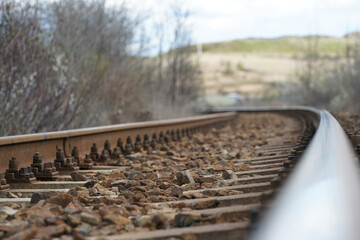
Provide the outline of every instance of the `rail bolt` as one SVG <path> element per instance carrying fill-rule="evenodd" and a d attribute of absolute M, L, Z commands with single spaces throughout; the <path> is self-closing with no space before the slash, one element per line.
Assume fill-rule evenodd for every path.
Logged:
<path fill-rule="evenodd" d="M 33 156 L 33 163 L 36 164 L 41 164 L 42 162 L 42 157 L 39 152 L 35 152 L 35 154 Z"/>
<path fill-rule="evenodd" d="M 144 136 L 143 146 L 144 150 L 148 150 L 150 147 L 151 143 L 149 139 L 149 137 L 146 133 Z"/>
<path fill-rule="evenodd" d="M 111 149 L 111 145 L 109 141 L 110 140 L 106 140 L 104 144 L 104 150 L 105 148 L 108 152 L 110 156 L 112 152 Z"/>
<path fill-rule="evenodd" d="M 17 170 L 19 165 L 19 161 L 14 157 L 12 157 L 12 158 L 9 162 L 9 169 L 12 170 Z"/>

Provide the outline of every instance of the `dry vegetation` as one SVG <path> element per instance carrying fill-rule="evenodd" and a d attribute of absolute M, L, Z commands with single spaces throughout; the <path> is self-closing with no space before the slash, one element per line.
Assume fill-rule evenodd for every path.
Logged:
<path fill-rule="evenodd" d="M 330 108 L 336 110 L 344 108 L 351 109 L 357 109 L 355 105 L 359 79 L 357 62 L 359 57 L 357 46 L 358 34 L 349 34 L 341 38 L 319 36 L 295 37 L 285 37 L 269 39 L 249 39 L 207 44 L 203 44 L 203 53 L 200 59 L 201 67 L 203 74 L 205 92 L 209 103 L 215 105 L 235 104 L 223 98 L 225 93 L 237 92 L 247 95 L 250 100 L 247 104 L 253 104 L 250 99 L 256 99 L 257 104 L 302 104 Z"/>
<path fill-rule="evenodd" d="M 343 111 L 358 112 L 360 109 L 359 101 L 360 83 L 360 46 L 358 42 L 356 42 L 347 45 L 345 57 L 339 55 L 332 58 L 324 58 L 319 53 L 319 44 L 315 38 L 313 43 L 310 45 L 305 58 L 305 67 L 298 73 L 298 78 L 294 85 L 293 91 L 289 93 L 298 97 L 298 102 L 307 105 L 321 107 L 336 111 L 343 110 Z"/>
<path fill-rule="evenodd" d="M 19 1 L 3 0 L 0 4 L 0 136 L 16 134 L 84 127 L 164 117 L 163 113 L 178 115 L 188 111 L 190 103 L 197 98 L 199 86 L 199 75 L 195 63 L 191 60 L 189 50 L 190 34 L 186 24 L 188 13 L 178 6 L 172 6 L 169 12 L 173 14 L 170 19 L 157 25 L 157 29 L 167 29 L 162 34 L 158 45 L 160 53 L 159 57 L 146 57 L 151 47 L 148 34 L 143 23 L 153 16 L 136 16 L 125 6 L 106 8 L 105 1 L 93 0 L 89 1 L 85 0 L 37 1 Z M 163 54 L 165 46 L 171 46 L 172 51 Z"/>

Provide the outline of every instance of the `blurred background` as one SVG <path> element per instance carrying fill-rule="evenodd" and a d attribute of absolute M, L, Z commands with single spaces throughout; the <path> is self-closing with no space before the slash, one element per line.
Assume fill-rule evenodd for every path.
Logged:
<path fill-rule="evenodd" d="M 279 0 L 181 0 L 133 0 L 129 1 L 111 0 L 0 0 L 0 136 L 96 126 L 110 124 L 187 116 L 211 106 L 265 106 L 310 105 L 336 111 L 358 112 L 360 97 L 360 2 L 356 0 L 305 0 L 301 1 Z"/>

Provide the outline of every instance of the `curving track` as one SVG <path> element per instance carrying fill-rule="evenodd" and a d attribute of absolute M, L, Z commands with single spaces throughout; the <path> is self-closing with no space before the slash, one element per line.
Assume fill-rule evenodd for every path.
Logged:
<path fill-rule="evenodd" d="M 16 157 L 18 161 L 13 160 L 13 169 L 25 168 L 6 177 L 10 182 L 1 181 L 2 204 L 13 208 L 18 212 L 5 216 L 0 224 L 0 237 L 33 237 L 46 239 L 50 237 L 68 236 L 96 238 L 107 235 L 106 239 L 207 239 L 211 237 L 217 239 L 239 239 L 251 236 L 255 239 L 358 239 L 359 231 L 356 225 L 359 221 L 360 211 L 357 203 L 360 195 L 358 168 L 352 148 L 339 124 L 328 112 L 312 108 L 233 108 L 211 109 L 211 114 L 193 118 L 121 125 L 61 132 L 0 138 L 0 171 L 6 171 L 11 157 Z M 56 216 L 56 224 L 44 218 L 35 229 L 33 223 L 20 227 L 21 232 L 17 233 L 9 226 L 17 220 L 28 221 L 33 209 L 48 207 L 52 204 L 64 205 Z M 53 167 L 52 181 L 34 181 L 29 165 L 33 162 L 34 152 L 41 152 L 42 164 L 54 161 L 57 147 L 63 150 L 63 159 L 47 166 Z M 109 151 L 93 153 L 86 165 L 83 158 L 90 150 L 94 142 L 100 150 L 106 140 L 119 148 L 103 147 Z M 71 214 L 79 217 L 79 222 L 73 223 L 66 209 L 71 205 L 75 209 Z M 102 193 L 92 194 L 95 182 L 101 183 L 104 188 Z M 124 143 L 118 142 L 119 137 L 125 142 L 128 136 L 139 141 Z M 14 203 L 27 205 L 30 201 L 37 202 L 17 210 Z M 65 157 L 70 155 L 75 145 L 78 153 L 72 155 L 78 160 Z M 65 206 L 63 196 L 72 196 L 72 201 Z M 17 173 L 20 181 L 12 181 Z M 76 165 L 82 166 L 83 170 L 77 170 Z M 78 201 L 82 207 L 74 207 Z M 146 142 L 144 133 L 150 138 Z M 108 206 L 117 206 L 116 210 Z M 275 196 L 275 201 L 269 202 Z"/>

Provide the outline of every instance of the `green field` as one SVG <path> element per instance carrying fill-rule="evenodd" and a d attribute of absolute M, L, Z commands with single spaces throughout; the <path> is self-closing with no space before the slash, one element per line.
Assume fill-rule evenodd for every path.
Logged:
<path fill-rule="evenodd" d="M 261 53 L 284 54 L 289 54 L 293 56 L 302 56 L 307 50 L 316 48 L 318 53 L 321 55 L 345 55 L 347 45 L 355 42 L 354 38 L 346 38 L 324 37 L 326 36 L 316 37 L 312 36 L 310 37 L 290 37 L 268 38 L 252 38 L 240 40 L 235 40 L 223 42 L 202 44 L 203 53 Z"/>

